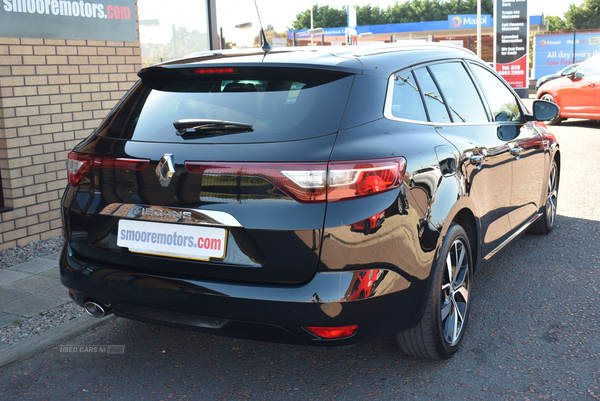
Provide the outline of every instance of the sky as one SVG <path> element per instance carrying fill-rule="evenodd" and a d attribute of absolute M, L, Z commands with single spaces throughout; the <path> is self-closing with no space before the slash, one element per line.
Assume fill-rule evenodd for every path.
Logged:
<path fill-rule="evenodd" d="M 279 32 L 285 32 L 295 19 L 296 15 L 309 8 L 314 4 L 327 5 L 333 8 L 341 8 L 349 4 L 363 6 L 367 4 L 385 9 L 397 2 L 401 3 L 407 0 L 350 0 L 320 0 L 298 0 L 294 1 L 278 0 L 256 0 L 264 28 L 270 23 Z M 217 25 L 223 29 L 223 35 L 226 41 L 233 42 L 240 46 L 251 46 L 254 38 L 260 30 L 254 0 L 216 0 L 217 10 Z M 564 18 L 564 14 L 568 9 L 569 5 L 573 3 L 579 6 L 584 0 L 528 0 L 529 15 L 555 15 Z M 254 27 L 244 30 L 235 28 L 235 25 L 251 21 Z"/>

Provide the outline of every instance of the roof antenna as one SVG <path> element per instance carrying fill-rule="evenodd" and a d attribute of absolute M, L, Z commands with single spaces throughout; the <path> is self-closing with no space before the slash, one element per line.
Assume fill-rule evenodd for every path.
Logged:
<path fill-rule="evenodd" d="M 256 9 L 257 11 L 259 22 L 261 28 L 260 33 L 261 37 L 262 45 L 261 49 L 265 52 L 265 55 L 270 51 L 274 48 L 273 47 L 267 40 L 266 35 L 262 26 L 260 15 L 256 1 L 257 0 L 254 0 Z"/>

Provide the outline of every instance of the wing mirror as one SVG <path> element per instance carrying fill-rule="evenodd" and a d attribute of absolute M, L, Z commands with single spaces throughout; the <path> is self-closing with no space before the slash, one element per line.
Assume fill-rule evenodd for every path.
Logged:
<path fill-rule="evenodd" d="M 559 106 L 554 103 L 549 102 L 542 100 L 535 100 L 533 103 L 533 112 L 534 120 L 539 121 L 548 121 L 554 119 L 558 114 L 560 110 Z"/>

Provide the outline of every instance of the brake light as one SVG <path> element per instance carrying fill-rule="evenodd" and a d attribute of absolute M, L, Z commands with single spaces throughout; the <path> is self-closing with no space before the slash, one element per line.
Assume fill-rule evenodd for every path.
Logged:
<path fill-rule="evenodd" d="M 400 186 L 405 173 L 406 161 L 402 156 L 397 158 L 320 163 L 289 163 L 285 164 L 271 163 L 233 163 L 199 162 L 185 161 L 185 167 L 190 173 L 199 174 L 245 176 L 254 176 L 264 178 L 297 201 L 305 203 L 312 202 L 333 202 L 366 196 L 394 189 Z"/>
<path fill-rule="evenodd" d="M 310 331 L 319 337 L 325 339 L 341 339 L 349 337 L 355 334 L 358 328 L 358 325 L 350 325 L 352 326 L 332 327 L 307 327 Z"/>
<path fill-rule="evenodd" d="M 149 160 L 139 159 L 116 158 L 103 156 L 96 156 L 78 153 L 73 151 L 71 151 L 68 156 L 68 180 L 70 185 L 75 187 L 78 186 L 84 175 L 90 170 L 95 168 L 142 171 L 149 163 Z"/>
<path fill-rule="evenodd" d="M 235 68 L 225 67 L 227 68 L 200 68 L 192 70 L 188 70 L 188 73 L 195 74 L 226 74 L 239 73 L 239 69 Z"/>
<path fill-rule="evenodd" d="M 396 188 L 400 186 L 405 172 L 406 162 L 404 158 L 398 158 L 394 159 L 370 160 L 347 162 L 329 162 L 329 179 L 328 202 L 338 201 L 357 197 L 366 196 Z"/>

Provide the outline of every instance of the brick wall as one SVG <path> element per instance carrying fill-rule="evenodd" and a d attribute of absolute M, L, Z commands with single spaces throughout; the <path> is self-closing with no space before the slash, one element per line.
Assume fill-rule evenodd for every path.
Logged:
<path fill-rule="evenodd" d="M 60 216 L 60 199 L 67 184 L 66 163 L 68 152 L 83 139 L 87 137 L 137 79 L 136 73 L 141 67 L 140 42 L 0 38 L 0 169 L 5 206 L 14 210 L 0 213 L 0 249 L 27 244 L 31 241 L 62 235 Z"/>

